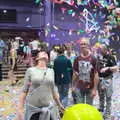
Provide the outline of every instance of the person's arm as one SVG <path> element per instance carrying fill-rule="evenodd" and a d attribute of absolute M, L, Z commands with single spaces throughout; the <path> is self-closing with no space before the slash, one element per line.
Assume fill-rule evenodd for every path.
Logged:
<path fill-rule="evenodd" d="M 113 72 L 116 72 L 118 70 L 118 66 L 111 66 L 113 67 L 108 67 L 108 71 L 109 70 Z"/>
<path fill-rule="evenodd" d="M 101 69 L 101 73 L 107 71 L 116 72 L 118 70 L 118 66 L 116 65 L 117 66 L 106 67 Z"/>
<path fill-rule="evenodd" d="M 18 108 L 23 109 L 24 107 L 25 101 L 27 94 L 27 92 L 22 92 L 19 98 Z"/>
<path fill-rule="evenodd" d="M 93 80 L 93 86 L 92 93 L 92 97 L 95 97 L 96 96 L 96 92 L 98 87 L 99 80 L 98 69 L 98 62 L 96 58 L 95 57 L 93 62 L 94 64 L 94 71 L 93 75 L 94 73 Z"/>
<path fill-rule="evenodd" d="M 64 106 L 61 104 L 59 96 L 59 93 L 54 93 L 54 95 L 53 96 L 56 103 L 61 112 L 63 113 L 65 110 Z"/>
<path fill-rule="evenodd" d="M 57 86 L 55 85 L 54 78 L 54 71 L 52 69 L 51 80 L 52 78 L 51 86 L 53 97 L 58 107 L 61 111 L 61 112 L 65 112 L 63 111 L 65 110 L 63 105 L 61 104 L 59 95 Z"/>
<path fill-rule="evenodd" d="M 97 89 L 99 81 L 98 73 L 96 72 L 94 76 L 94 80 L 93 83 L 94 81 L 94 86 L 93 87 L 91 96 L 94 97 L 95 97 L 97 93 Z"/>
<path fill-rule="evenodd" d="M 99 80 L 99 76 L 97 71 L 94 76 L 94 85 L 93 89 L 96 89 L 96 91 L 98 86 Z"/>
<path fill-rule="evenodd" d="M 73 69 L 75 74 L 78 75 L 78 70 L 79 72 L 78 67 L 78 58 L 76 58 L 73 65 Z"/>
<path fill-rule="evenodd" d="M 79 67 L 78 62 L 78 58 L 76 58 L 73 65 L 73 73 L 76 77 L 77 79 L 79 74 L 79 70 L 78 65 Z"/>
<path fill-rule="evenodd" d="M 23 92 L 24 93 L 21 93 L 19 100 L 19 102 L 17 106 L 17 113 L 15 118 L 13 119 L 16 120 L 23 120 L 24 116 L 23 117 L 24 109 L 24 105 L 27 93 Z"/>
<path fill-rule="evenodd" d="M 108 71 L 115 72 L 119 69 L 118 68 L 115 58 L 112 56 L 111 55 L 109 59 L 111 60 L 111 66 L 103 68 L 101 71 L 103 72 Z"/>
<path fill-rule="evenodd" d="M 17 106 L 18 110 L 16 111 L 18 111 L 17 116 L 17 118 L 20 118 L 18 120 L 23 117 L 24 107 L 25 102 L 26 98 L 30 85 L 30 70 L 29 69 L 26 71 L 24 84 L 21 95 L 20 94 L 18 105 Z"/>
<path fill-rule="evenodd" d="M 77 80 L 79 75 L 78 70 L 78 59 L 76 58 L 73 65 L 73 71 L 72 84 L 72 89 L 74 92 L 74 89 L 76 81 Z"/>

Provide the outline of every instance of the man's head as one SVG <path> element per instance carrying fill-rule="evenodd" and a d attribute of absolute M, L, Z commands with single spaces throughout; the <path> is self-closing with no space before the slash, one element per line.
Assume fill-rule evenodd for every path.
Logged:
<path fill-rule="evenodd" d="M 108 49 L 106 45 L 104 44 L 101 45 L 101 50 L 102 54 L 106 54 L 108 51 Z"/>
<path fill-rule="evenodd" d="M 90 40 L 86 37 L 82 37 L 80 40 L 80 49 L 83 50 L 87 50 L 88 49 L 90 44 Z"/>
<path fill-rule="evenodd" d="M 70 53 L 71 53 L 73 49 L 72 46 L 68 46 L 67 48 L 67 52 Z"/>
<path fill-rule="evenodd" d="M 60 55 L 64 54 L 64 50 L 63 47 L 60 47 L 57 51 L 58 54 Z"/>

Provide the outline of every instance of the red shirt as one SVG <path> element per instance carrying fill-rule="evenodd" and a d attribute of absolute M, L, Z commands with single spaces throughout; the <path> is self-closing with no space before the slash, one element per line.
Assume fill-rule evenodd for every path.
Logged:
<path fill-rule="evenodd" d="M 97 69 L 97 62 L 96 58 L 92 55 L 91 54 L 88 56 L 83 58 L 82 56 L 79 56 L 75 59 L 73 68 L 75 72 L 76 72 L 80 75 L 78 75 L 78 80 L 75 81 L 75 87 L 77 87 L 77 88 L 85 90 L 86 89 L 93 88 L 94 84 L 94 76 Z"/>

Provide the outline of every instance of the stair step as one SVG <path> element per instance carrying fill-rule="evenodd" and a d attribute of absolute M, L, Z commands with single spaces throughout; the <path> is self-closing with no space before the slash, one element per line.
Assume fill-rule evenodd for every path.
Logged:
<path fill-rule="evenodd" d="M 10 65 L 2 65 L 2 68 L 10 68 L 12 66 Z M 17 65 L 18 68 L 25 67 L 29 67 L 25 65 L 20 64 L 22 65 Z"/>
<path fill-rule="evenodd" d="M 21 76 L 25 76 L 25 74 L 16 74 L 15 76 L 17 77 L 18 75 L 18 77 Z M 8 78 L 8 75 L 4 75 L 1 77 L 5 78 L 3 77 Z"/>
<path fill-rule="evenodd" d="M 27 71 L 28 66 L 22 64 L 18 64 L 17 66 L 17 70 L 15 72 L 14 70 L 14 75 L 15 75 L 17 79 L 23 79 L 25 75 L 26 69 Z M 2 73 L 3 77 L 2 75 L 3 79 L 3 80 L 7 80 L 8 78 L 8 73 L 10 69 L 11 66 L 7 64 L 3 64 L 5 65 L 2 65 Z"/>
<path fill-rule="evenodd" d="M 15 75 L 17 79 L 18 78 L 24 78 L 24 75 L 22 75 L 18 74 L 20 75 Z M 8 79 L 8 76 L 3 76 L 3 79 Z"/>
<path fill-rule="evenodd" d="M 14 74 L 25 74 L 25 71 L 15 71 Z M 8 72 L 4 71 L 1 73 L 4 75 L 8 75 Z"/>
<path fill-rule="evenodd" d="M 11 65 L 2 65 L 2 68 L 11 67 Z M 29 66 L 23 65 L 17 65 L 17 67 L 27 67 Z"/>
<path fill-rule="evenodd" d="M 26 70 L 28 68 L 24 67 L 22 68 L 21 66 L 21 68 L 17 68 L 17 72 L 19 70 Z M 5 68 L 3 69 L 2 67 L 2 71 L 9 71 L 10 69 L 9 68 Z"/>

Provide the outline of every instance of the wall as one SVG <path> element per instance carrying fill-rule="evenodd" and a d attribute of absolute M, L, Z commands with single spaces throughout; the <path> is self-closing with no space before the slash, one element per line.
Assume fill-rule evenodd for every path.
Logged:
<path fill-rule="evenodd" d="M 11 0 L 11 3 L 10 1 L 6 1 L 6 0 L 4 2 L 1 0 L 0 1 L 0 8 L 3 9 L 16 9 L 17 11 L 17 22 L 15 23 L 0 23 L 0 28 L 19 28 L 17 29 L 22 28 L 33 28 L 38 29 L 43 26 L 44 26 L 44 9 L 43 7 L 39 8 L 35 6 L 34 2 L 19 2 L 23 0 L 18 1 L 14 2 L 16 1 Z M 28 16 L 30 19 L 27 23 L 26 19 Z"/>
<path fill-rule="evenodd" d="M 75 42 L 80 39 L 81 36 L 84 36 L 92 38 L 91 43 L 94 44 L 97 39 L 98 33 L 94 31 L 90 33 L 85 32 L 85 20 L 84 18 L 82 22 L 81 19 L 82 18 L 84 17 L 79 15 L 81 14 L 76 12 L 75 16 L 71 16 L 73 15 L 68 12 L 68 11 L 72 9 L 75 10 L 72 8 L 67 6 L 63 7 L 61 6 L 55 5 L 54 9 L 52 13 L 52 23 L 51 27 L 52 25 L 51 32 L 51 37 L 50 41 L 49 41 L 51 45 L 58 44 L 63 44 L 69 42 L 77 43 Z M 66 10 L 63 14 L 61 8 L 66 8 Z M 81 18 L 78 17 L 80 16 Z M 95 35 L 95 40 L 94 38 Z M 81 31 L 82 30 L 84 31 Z"/>

